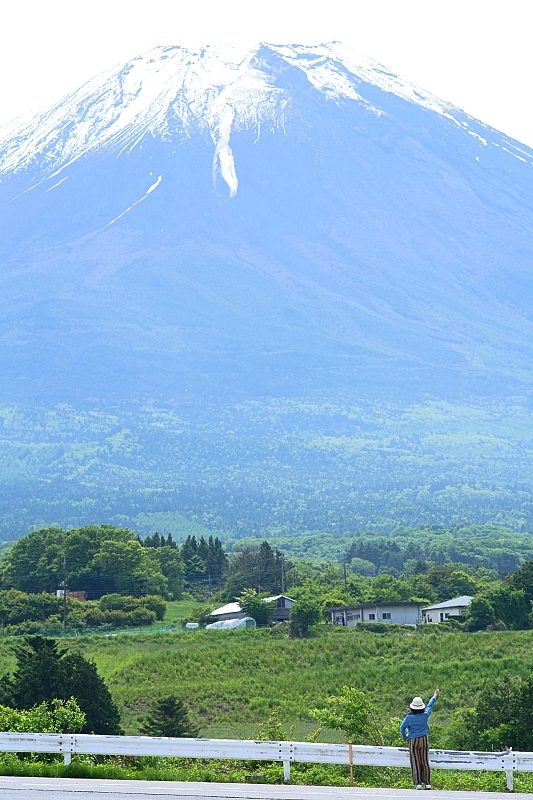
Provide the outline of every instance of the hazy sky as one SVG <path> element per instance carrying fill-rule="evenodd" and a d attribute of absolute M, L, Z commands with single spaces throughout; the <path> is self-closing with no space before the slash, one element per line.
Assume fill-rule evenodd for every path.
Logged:
<path fill-rule="evenodd" d="M 487 123 L 533 146 L 533 120 L 531 83 L 533 75 L 533 49 L 531 45 L 533 10 L 532 0 L 402 0 L 135 0 L 2 0 L 2 46 L 0 50 L 0 124 L 20 114 L 51 104 L 97 73 L 155 46 L 174 44 L 195 46 L 210 43 L 255 44 L 260 41 L 311 43 L 338 40 L 351 45 L 438 96 L 453 103 Z"/>

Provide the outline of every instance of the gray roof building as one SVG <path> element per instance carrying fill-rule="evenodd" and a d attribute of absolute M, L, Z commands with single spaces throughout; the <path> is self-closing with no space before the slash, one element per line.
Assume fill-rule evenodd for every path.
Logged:
<path fill-rule="evenodd" d="M 473 598 L 465 595 L 447 600 L 440 603 L 425 607 L 423 610 L 425 622 L 435 624 L 446 621 L 450 617 L 462 616 L 470 604 Z"/>

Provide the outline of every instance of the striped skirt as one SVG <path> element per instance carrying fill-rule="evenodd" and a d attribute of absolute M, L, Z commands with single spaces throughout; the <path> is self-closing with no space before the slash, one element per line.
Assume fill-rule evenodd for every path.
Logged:
<path fill-rule="evenodd" d="M 417 738 L 409 739 L 409 754 L 413 780 L 415 785 L 423 785 L 430 784 L 430 771 L 429 762 L 428 739 L 427 735 Z"/>

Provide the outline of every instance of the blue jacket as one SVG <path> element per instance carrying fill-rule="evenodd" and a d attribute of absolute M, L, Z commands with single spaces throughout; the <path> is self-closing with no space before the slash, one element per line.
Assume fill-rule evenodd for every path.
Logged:
<path fill-rule="evenodd" d="M 429 731 L 428 719 L 432 711 L 436 698 L 432 697 L 428 703 L 423 713 L 417 714 L 408 713 L 405 717 L 401 724 L 400 729 L 401 736 L 405 740 L 418 738 L 427 735 Z"/>

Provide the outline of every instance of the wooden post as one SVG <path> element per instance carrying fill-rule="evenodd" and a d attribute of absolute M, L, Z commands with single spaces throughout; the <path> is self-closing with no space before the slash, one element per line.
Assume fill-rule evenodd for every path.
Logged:
<path fill-rule="evenodd" d="M 349 739 L 348 747 L 349 751 L 349 756 L 350 778 L 350 786 L 352 787 L 354 786 L 353 773 L 353 756 L 352 739 Z"/>

